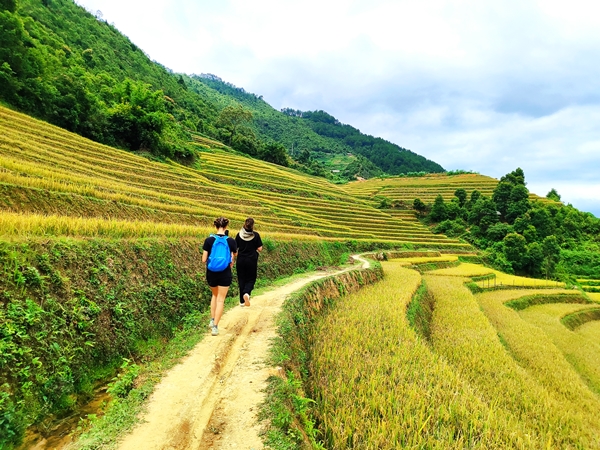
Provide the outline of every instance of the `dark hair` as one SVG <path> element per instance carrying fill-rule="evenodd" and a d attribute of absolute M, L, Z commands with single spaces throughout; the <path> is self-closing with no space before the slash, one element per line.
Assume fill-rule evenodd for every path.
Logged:
<path fill-rule="evenodd" d="M 251 232 L 253 231 L 254 223 L 254 219 L 250 217 L 246 219 L 244 225 L 244 229 L 249 232 Z"/>
<path fill-rule="evenodd" d="M 229 222 L 228 218 L 220 217 L 216 219 L 215 218 L 214 225 L 217 229 L 220 228 L 225 228 L 228 226 Z"/>

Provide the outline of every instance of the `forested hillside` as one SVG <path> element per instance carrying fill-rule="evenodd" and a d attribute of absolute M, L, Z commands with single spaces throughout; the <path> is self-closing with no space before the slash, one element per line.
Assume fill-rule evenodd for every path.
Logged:
<path fill-rule="evenodd" d="M 300 111 L 285 107 L 280 113 L 259 97 L 222 80 L 218 76 L 207 74 L 192 77 L 198 83 L 193 86 L 200 92 L 206 85 L 230 99 L 234 99 L 252 112 L 254 119 L 253 130 L 261 140 L 282 142 L 295 160 L 310 169 L 310 173 L 319 174 L 319 169 L 325 167 L 340 170 L 346 178 L 352 179 L 357 175 L 368 178 L 386 173 L 395 175 L 412 172 L 444 173 L 442 166 L 411 151 L 379 138 L 364 134 L 352 126 L 340 123 L 336 118 L 323 111 Z"/>
<path fill-rule="evenodd" d="M 282 165 L 290 165 L 314 175 L 331 176 L 331 169 L 339 169 L 341 179 L 351 179 L 358 175 L 369 177 L 386 173 L 395 174 L 413 171 L 441 172 L 442 167 L 420 156 L 377 138 L 362 135 L 354 128 L 334 122 L 335 132 L 318 126 L 308 115 L 300 118 L 277 111 L 260 98 L 213 76 L 188 76 L 175 73 L 148 58 L 146 54 L 113 26 L 69 0 L 3 0 L 0 4 L 0 100 L 13 107 L 96 141 L 128 150 L 149 152 L 158 157 L 191 158 L 195 147 L 193 136 L 197 134 L 216 139 L 244 153 Z"/>
<path fill-rule="evenodd" d="M 363 134 L 357 129 L 349 125 L 340 123 L 336 118 L 323 111 L 303 112 L 290 109 L 283 109 L 284 114 L 303 119 L 318 135 L 341 141 L 349 150 L 366 158 L 386 173 L 397 175 L 405 173 L 425 171 L 431 173 L 444 172 L 443 168 L 438 164 L 386 140 Z"/>
<path fill-rule="evenodd" d="M 583 285 L 588 284 L 586 291 L 595 291 L 595 280 L 600 279 L 600 220 L 592 215 L 562 203 L 560 195 L 553 188 L 544 198 L 528 191 L 523 169 L 518 168 L 497 180 L 483 175 L 465 174 L 455 176 L 433 175 L 427 177 L 378 179 L 347 184 L 347 191 L 364 198 L 379 199 L 381 205 L 386 205 L 390 214 L 404 218 L 399 212 L 408 209 L 419 215 L 421 221 L 431 226 L 434 232 L 461 239 L 484 251 L 487 263 L 505 272 L 537 277 L 558 278 Z M 589 278 L 593 281 L 582 283 Z"/>

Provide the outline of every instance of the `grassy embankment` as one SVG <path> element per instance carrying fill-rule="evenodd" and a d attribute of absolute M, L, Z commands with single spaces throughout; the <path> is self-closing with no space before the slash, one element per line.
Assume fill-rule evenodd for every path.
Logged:
<path fill-rule="evenodd" d="M 584 278 L 580 278 L 576 280 L 582 288 L 584 291 L 592 293 L 600 293 L 600 280 L 596 279 L 587 278 L 583 279 Z"/>
<path fill-rule="evenodd" d="M 463 263 L 458 266 L 433 270 L 430 274 L 469 279 L 474 289 L 487 289 L 491 288 L 496 289 L 533 288 L 550 288 L 565 287 L 565 283 L 551 280 L 532 278 L 512 275 L 477 264 L 469 263 Z"/>

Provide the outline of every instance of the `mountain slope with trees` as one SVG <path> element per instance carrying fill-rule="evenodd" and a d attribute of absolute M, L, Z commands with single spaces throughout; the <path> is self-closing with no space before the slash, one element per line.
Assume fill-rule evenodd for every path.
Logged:
<path fill-rule="evenodd" d="M 3 0 L 0 4 L 0 100 L 12 107 L 99 142 L 129 150 L 149 152 L 161 158 L 191 158 L 194 153 L 193 135 L 197 133 L 221 141 L 239 151 L 282 165 L 292 165 L 308 173 L 324 176 L 328 174 L 322 161 L 330 155 L 356 154 L 343 160 L 344 176 L 394 174 L 410 171 L 444 171 L 440 166 L 390 143 L 363 135 L 350 126 L 360 139 L 374 142 L 357 147 L 345 137 L 315 127 L 315 122 L 280 112 L 268 105 L 262 98 L 234 86 L 213 75 L 189 76 L 175 73 L 153 61 L 139 48 L 112 25 L 103 20 L 100 12 L 92 14 L 70 0 Z"/>
<path fill-rule="evenodd" d="M 523 170 L 518 168 L 501 178 L 491 196 L 485 196 L 475 189 L 469 194 L 464 188 L 457 189 L 451 201 L 447 203 L 439 194 L 430 209 L 427 220 L 436 224 L 435 231 L 450 236 L 459 237 L 486 251 L 488 261 L 503 272 L 524 274 L 530 276 L 551 278 L 558 277 L 575 281 L 574 275 L 600 279 L 600 220 L 590 213 L 582 212 L 570 205 L 563 205 L 557 192 L 553 188 L 546 197 L 554 202 L 530 201 Z M 416 198 L 414 204 L 416 210 L 421 202 Z"/>
<path fill-rule="evenodd" d="M 342 142 L 347 149 L 364 157 L 380 168 L 384 172 L 395 175 L 406 173 L 423 171 L 431 173 L 439 173 L 445 170 L 438 164 L 386 140 L 361 133 L 358 129 L 340 122 L 334 117 L 324 111 L 309 111 L 305 112 L 288 109 L 283 109 L 284 113 L 293 117 L 299 117 L 308 123 L 312 130 L 320 136 L 327 137 Z"/>

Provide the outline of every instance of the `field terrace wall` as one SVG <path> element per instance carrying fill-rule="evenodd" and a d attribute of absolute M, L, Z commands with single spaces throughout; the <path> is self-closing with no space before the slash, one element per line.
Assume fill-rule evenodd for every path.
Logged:
<path fill-rule="evenodd" d="M 306 408 L 306 387 L 308 383 L 308 366 L 313 345 L 311 339 L 313 326 L 317 318 L 335 305 L 342 297 L 357 291 L 363 286 L 375 283 L 384 277 L 380 263 L 371 262 L 371 267 L 356 269 L 316 281 L 289 297 L 283 305 L 283 310 L 278 319 L 278 336 L 272 349 L 273 363 L 280 365 L 280 377 L 270 377 L 269 397 L 264 406 L 265 413 L 271 420 L 268 436 L 276 436 L 281 446 L 283 441 L 292 446 L 284 448 L 313 448 L 313 444 L 319 440 L 313 433 L 312 423 Z M 275 415 L 288 417 L 288 420 L 273 420 Z"/>
<path fill-rule="evenodd" d="M 571 330 L 575 330 L 585 324 L 589 322 L 600 321 L 600 310 L 599 306 L 594 308 L 583 309 L 566 315 L 561 318 L 561 323 Z"/>
<path fill-rule="evenodd" d="M 454 277 L 424 275 L 425 282 L 435 301 L 435 311 L 432 324 L 432 349 L 447 359 L 460 372 L 468 375 L 469 383 L 475 386 L 485 400 L 499 408 L 503 408 L 517 419 L 513 424 L 527 428 L 527 437 L 536 449 L 545 446 L 553 448 L 596 448 L 600 445 L 597 416 L 600 404 L 594 394 L 586 390 L 578 376 L 569 365 L 564 357 L 543 360 L 544 368 L 537 367 L 533 370 L 526 370 L 528 360 L 535 358 L 540 351 L 531 350 L 542 343 L 548 346 L 553 339 L 552 333 L 543 333 L 541 328 L 531 328 L 529 335 L 519 323 L 512 324 L 521 335 L 518 344 L 530 350 L 529 356 L 517 353 L 516 344 L 501 326 L 502 322 L 519 321 L 517 313 L 512 313 L 501 303 L 510 299 L 509 295 L 522 296 L 518 291 L 499 291 L 473 296 L 463 285 L 463 280 Z M 565 369 L 562 380 L 550 373 L 554 365 Z M 579 398 L 564 391 L 572 388 L 571 379 L 578 383 Z M 483 298 L 494 302 L 490 308 Z M 503 308 L 502 316 L 496 313 Z M 541 379 L 537 378 L 541 374 L 545 376 Z M 560 383 L 567 385 L 563 389 Z M 558 326 L 563 327 L 557 320 Z"/>
<path fill-rule="evenodd" d="M 169 339 L 178 328 L 204 326 L 211 297 L 204 278 L 204 268 L 200 258 L 202 239 L 88 240 L 62 238 L 0 243 L 0 380 L 0 448 L 10 448 L 11 443 L 18 442 L 26 427 L 50 416 L 64 414 L 91 397 L 97 385 L 113 377 L 123 358 L 141 358 L 147 342 L 154 339 Z M 262 286 L 279 277 L 322 266 L 336 265 L 348 259 L 346 245 L 326 242 L 270 242 L 262 254 L 259 266 L 259 277 Z M 237 286 L 233 286 L 228 297 L 235 299 Z"/>

